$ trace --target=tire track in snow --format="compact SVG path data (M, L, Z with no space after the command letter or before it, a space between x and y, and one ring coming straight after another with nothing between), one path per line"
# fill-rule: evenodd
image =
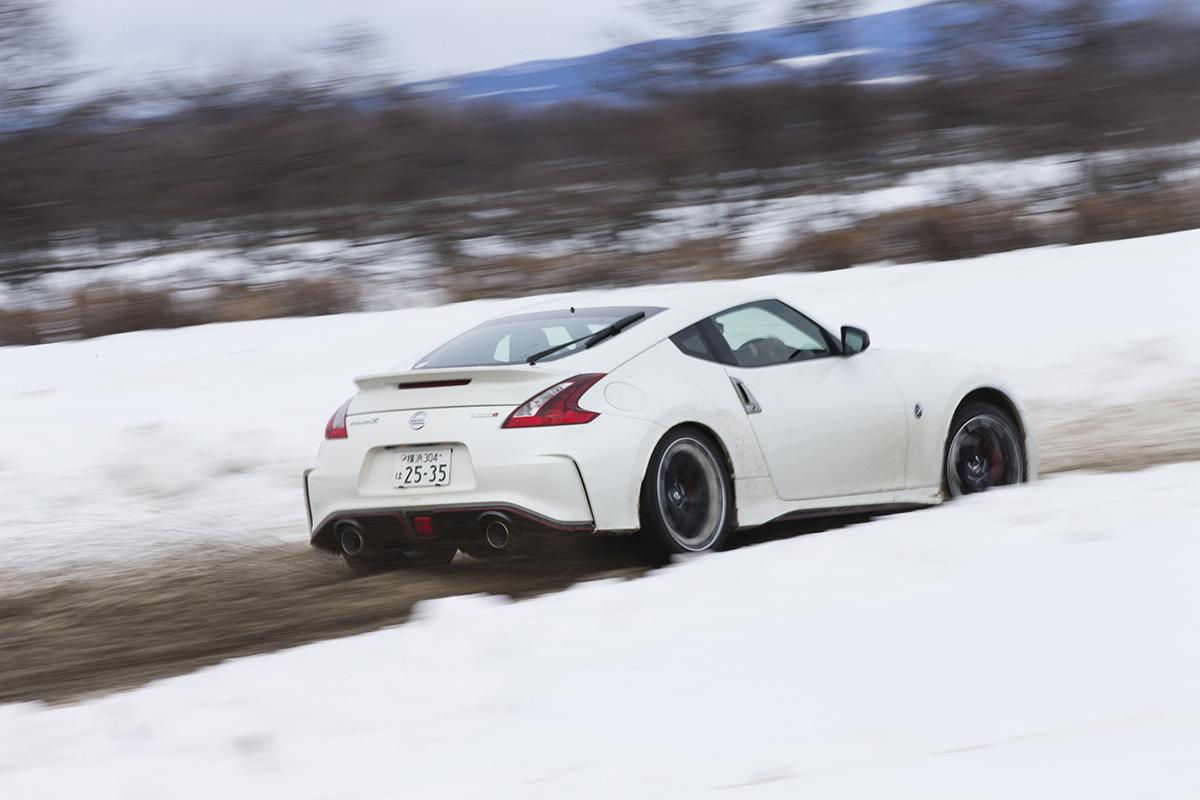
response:
M0 702L31 700L63 701L133 686L243 656L371 630L404 622L420 600L484 592L521 598L563 589L579 581L612 576L637 577L647 570L626 539L585 539L564 543L562 550L537 561L486 563L461 558L446 570L410 570L353 580L337 560L296 544L209 548L165 554L154 560L122 566L103 565L0 575ZM1043 475L1072 470L1130 471L1164 463L1200 459L1200 394L1178 393L1144 403L1088 407L1035 407L1030 416L1040 439ZM846 524L842 521L770 527L741 538L745 545Z
M337 559L296 543L200 551L127 566L99 566L62 573L21 573L0 579L0 702L31 700L60 701L142 684L154 679L188 672L232 658L368 631L404 622L419 601L453 595L487 593L523 597L556 591L585 579L638 575L643 571L627 544L609 539L577 542L552 562L485 563L461 557L448 568L400 571L354 580Z
M1039 440L1042 475L1075 470L1108 471L1134 471L1162 464L1200 460L1200 384L1192 391L1167 394L1145 401L1093 406L1035 406L1030 413Z

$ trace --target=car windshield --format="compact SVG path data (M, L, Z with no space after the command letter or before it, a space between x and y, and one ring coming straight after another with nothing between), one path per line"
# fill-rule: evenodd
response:
M425 369L523 364L532 356L575 340L582 340L542 357L538 361L548 361L566 357L585 348L587 338L613 324L639 313L648 317L664 309L658 307L619 307L577 308L536 312L498 318L484 323L452 339L417 361L414 369Z

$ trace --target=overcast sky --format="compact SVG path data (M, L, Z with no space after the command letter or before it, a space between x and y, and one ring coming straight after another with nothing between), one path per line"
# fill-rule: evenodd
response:
M666 33L635 13L632 0L50 0L71 40L82 67L106 77L105 83L133 78L150 72L184 74L215 69L293 65L311 60L311 48L339 26L356 25L370 28L382 39L382 59L408 80L439 77L537 59L578 55ZM759 27L773 24L788 0L758 0L758 8L742 27ZM870 0L873 10L913 4L913 0Z

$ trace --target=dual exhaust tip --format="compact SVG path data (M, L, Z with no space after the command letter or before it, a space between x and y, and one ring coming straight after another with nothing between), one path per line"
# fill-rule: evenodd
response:
M511 521L505 516L498 513L484 513L479 519L485 541L490 548L497 551L504 550L512 540ZM367 540L361 527L355 522L346 522L338 526L339 545L345 556L356 557L362 555L367 548Z
M338 527L340 548L345 555L353 557L361 555L366 550L366 540L361 528L356 523L345 523Z
M488 546L497 551L505 549L508 545L512 537L509 520L501 514L486 514L480 517L480 523L483 529L484 539Z

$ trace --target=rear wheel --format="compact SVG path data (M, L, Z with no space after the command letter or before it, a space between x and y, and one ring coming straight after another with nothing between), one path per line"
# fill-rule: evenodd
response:
M965 405L958 410L951 425L944 466L945 489L947 496L952 498L981 492L992 488L1022 483L1025 479L1025 454L1017 423L1006 410L990 403L974 402Z
M732 484L721 450L710 436L695 428L680 428L668 434L654 449L641 490L641 529L638 534L639 543L651 558L663 559L676 554L707 551L720 547L732 529L734 515Z

